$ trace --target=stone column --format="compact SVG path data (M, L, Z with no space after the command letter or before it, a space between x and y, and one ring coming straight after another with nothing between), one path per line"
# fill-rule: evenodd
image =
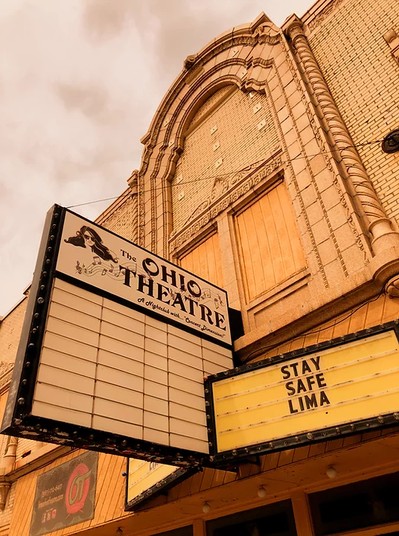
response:
M139 230L138 207L138 178L139 174L138 170L133 170L131 175L127 181L129 186L131 189L132 193L131 193L133 201L133 207L132 230L132 238L131 238L133 242L138 243L139 237Z
M373 253L376 254L387 246L387 235L391 235L389 242L398 243L399 236L393 228L390 220L386 215L369 177L363 165L349 133L322 73L305 34L302 21L295 17L286 27L285 32L291 40L297 60L317 113L330 133L333 144L341 162L346 170L347 178L351 182L352 190L360 204L363 211L362 217L368 231ZM383 241L379 240L384 237Z
M15 464L17 444L18 444L18 439L14 437L8 436L7 437L4 453L0 465L0 511L4 510L11 485L8 475L13 469Z

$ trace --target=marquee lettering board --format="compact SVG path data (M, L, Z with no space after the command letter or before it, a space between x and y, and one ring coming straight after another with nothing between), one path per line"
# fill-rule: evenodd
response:
M125 511L133 511L142 507L149 500L164 492L171 487L176 485L193 474L195 470L191 468L186 468L129 458L127 462L126 489Z
M2 428L2 433L140 458L149 461L170 463L185 466L204 463L209 455L203 382L204 376L233 367L226 292L62 207L55 205L48 213L33 282Z
M206 382L206 390L209 404L208 419L211 424L210 440L214 446L212 456L215 461L223 461L245 456L291 448L295 446L395 424L399 421L399 363L398 322L394 322L370 329L235 369L227 373L219 373L208 378Z

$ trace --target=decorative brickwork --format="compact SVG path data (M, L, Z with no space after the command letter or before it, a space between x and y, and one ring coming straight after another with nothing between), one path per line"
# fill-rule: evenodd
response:
M329 3L323 11L310 21L303 20L310 27L309 42L331 93L348 130L365 169L387 215L399 222L399 182L397 178L397 155L387 155L381 149L381 140L399 124L399 108L396 104L399 84L399 68L397 62L397 41L399 14L399 3L395 0L385 0L381 2L370 0L342 0Z
M265 47L274 48L281 40L282 34L269 20L266 16L262 15L251 26L239 28L232 33L222 35L212 46L206 47L197 55L189 57L185 64L185 68L165 98L152 124L149 133L141 140L146 144L141 168L139 172L138 191L146 193L139 197L139 218L144 216L148 223L145 227L140 227L140 243L153 250L157 250L167 255L168 249L168 235L172 229L160 223L165 214L172 214L170 193L163 187L175 176L175 168L185 146L190 141L186 138L194 119L194 124L200 117L195 117L199 109L218 90L233 85L247 92L254 90L260 93L265 93L266 79L273 61L265 58ZM144 189L144 176L146 176L146 187L150 186L149 191ZM167 217L170 226L173 218ZM266 124L259 126L260 131ZM180 221L181 225L187 216ZM206 116L206 111L200 112ZM163 212L158 211L162 206ZM247 161L244 165L252 163Z
M230 188L229 184L234 176L243 169L249 168L261 160L266 159L278 148L279 143L275 126L266 97L257 93L245 94L236 89L227 99L222 99L227 90L223 89L212 97L213 102L220 93L219 107L207 115L200 109L199 114L205 117L200 124L197 114L192 120L196 127L185 139L184 151L177 165L172 187L173 232L176 233L191 220Z
M349 133L332 96L318 64L305 35L302 23L297 19L291 23L287 30L302 66L305 78L314 97L316 105L325 118L326 126L331 132L332 140L339 152L351 183L363 209L368 231L372 240L376 239L387 232L392 232L390 223L375 192L372 184L362 163Z
M123 237L136 243L138 234L138 215L137 192L136 193L134 183L130 181L131 187L124 192L113 204L96 219L96 223L100 224Z

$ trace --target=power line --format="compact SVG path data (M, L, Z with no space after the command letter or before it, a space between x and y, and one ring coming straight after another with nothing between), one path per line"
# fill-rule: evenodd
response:
M68 209L73 208L89 205L102 202L108 201L112 201L116 199L121 196L118 195L118 196L106 198L94 201L88 202L83 203L74 205L67 206Z
M350 311L347 315L342 317L343 318L335 319L334 320L333 324L329 324L324 327L305 332L289 340L290 345L291 344L296 341L311 335L317 335L329 329L333 329L340 324L344 322L353 316L357 312L364 307L373 302L378 300L384 293L384 290L380 290L379 294L356 307ZM247 360L254 356L258 356L260 352L266 353L284 344L285 343L278 343L258 348L244 357ZM289 353L288 351L283 353Z
M262 159L249 164L242 168L221 174L207 176L185 181L179 184L171 184L171 187L180 187L189 184L197 183L203 181L222 179L239 173L245 171L249 168L268 161L268 159ZM282 166L302 158L312 158L321 154L330 155L336 151L320 151L316 154L312 155L299 155L291 159L285 160L281 162ZM120 195L112 197L106 198L87 202L68 206L65 208L75 208L108 201L112 201L118 199ZM374 140L353 145L349 145L341 148L336 152L347 149L354 148L359 148L376 144L381 144L383 140ZM144 190L140 193L147 193L151 191L161 190L163 187L156 187L151 190Z
M385 293L382 290L378 295L361 304L357 307L353 309L346 315L326 326L303 333L290 340L291 344L299 339L313 335L317 335L328 329L333 329L338 325L352 317L358 311L369 304L377 300ZM187 184L196 183L200 181L221 179L247 170L249 171L258 164L266 163L270 158L259 160L249 164L240 169L222 174L208 176L195 179L178 184L171 184L172 187L183 186ZM259 348L246 356L246 359L250 359L252 356L259 355L259 351L265 353L274 349L283 343L279 343ZM382 140L375 140L373 141L368 141L354 145L347 146L339 149L339 151L351 148L359 148L377 144L381 144ZM70 206L66 208L74 208L117 199L121 196L116 196ZM330 151L326 152L320 151L314 155L299 155L292 159L286 160L281 162L282 165L292 162L300 158L311 158L320 154L326 154L331 155ZM154 190L159 190L163 187L155 187ZM149 192L151 190L144 190L143 193Z

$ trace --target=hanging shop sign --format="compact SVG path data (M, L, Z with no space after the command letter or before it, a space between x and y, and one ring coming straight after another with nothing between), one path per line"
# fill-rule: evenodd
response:
M141 506L150 499L164 492L172 486L189 477L193 472L191 469L153 462L148 462L131 458L127 460L126 497L126 501L125 510L132 511Z
M288 448L298 445L398 423L399 417L399 364L398 323L389 324L336 339L327 343L300 350L209 377L206 382L209 409L208 420L212 422L210 440L214 446L212 453L214 460L222 460Z
M41 475L37 479L36 490L32 514L30 536L37 536L51 532L92 519L95 512L95 500L97 473L98 453L90 452L79 456Z
M232 355L227 298L224 291L62 207L55 206L49 212L27 307L27 311L2 428L3 433L141 458L148 461L194 465L209 455L203 382L204 376L232 368Z

